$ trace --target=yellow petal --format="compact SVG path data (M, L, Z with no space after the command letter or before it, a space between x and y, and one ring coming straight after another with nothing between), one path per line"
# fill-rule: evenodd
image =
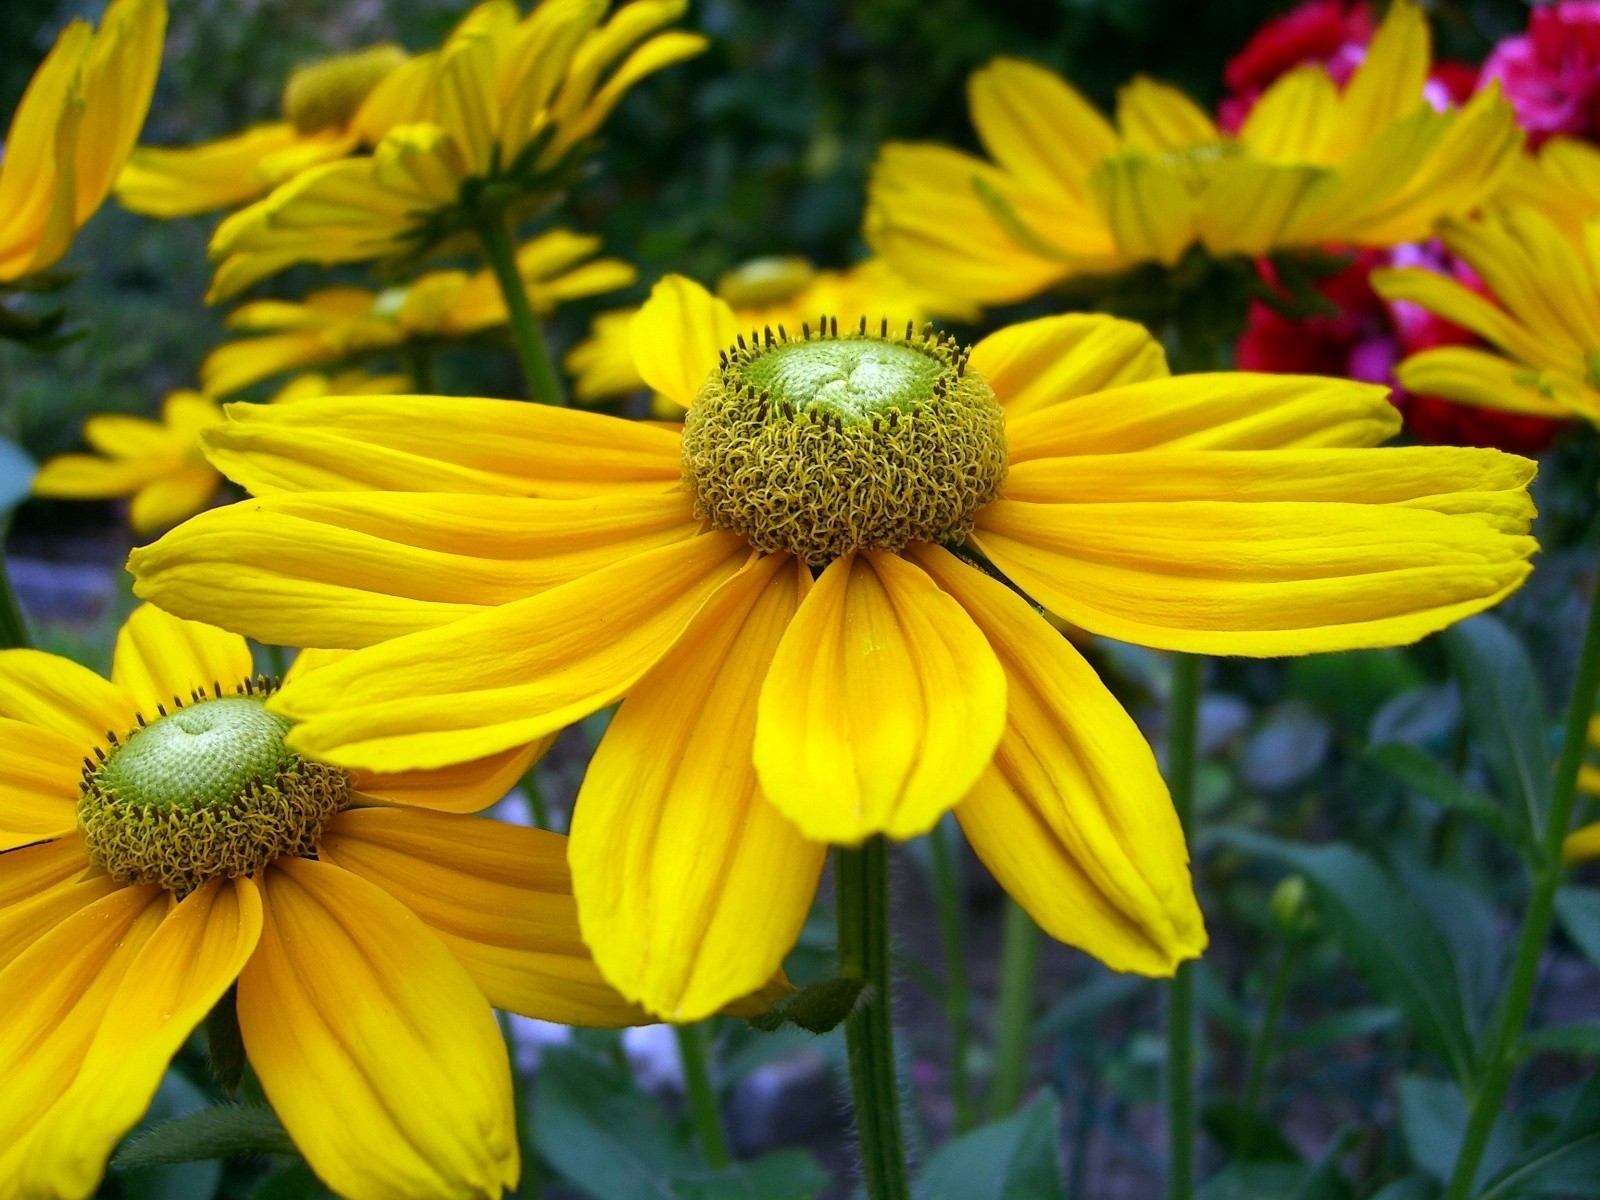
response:
M1091 176L1090 185L1122 256L1130 262L1151 260L1170 266L1177 262L1194 238L1194 201L1182 177L1171 167L1157 160L1130 153L1104 160Z
M811 582L809 573L788 555L772 555L724 585L659 663L629 691L590 764L574 812L570 855L584 935L607 978L628 996L669 1021L695 1021L756 990L778 973L808 914L827 848L807 840L761 795L752 758L758 698L776 649Z
M182 467L146 484L135 495L129 511L129 522L135 533L146 534L168 528L206 508L216 493L220 480L217 471L203 463Z
M1564 863L1573 864L1600 858L1600 821L1582 827L1568 835L1564 842L1562 855ZM1593 779L1588 790L1593 790Z
M1536 464L1497 452L1430 447L1386 450L1300 450L1220 453L1183 451L1031 462L1014 468L1008 484L1033 500L1000 499L980 512L974 540L1011 579L1056 614L1093 632L1154 647L1200 653L1270 656L1408 643L1497 603L1525 580L1536 544L1525 534L1533 512L1525 490Z
M33 1171L24 1171L36 1138L52 1107L71 1088L103 1026L114 1020L113 1003L123 983L166 918L170 895L155 885L120 888L65 917L0 970L0 1008L7 1014L0 1026L0 1075L7 1083L0 1091L0 1180L6 1181L11 1197L58 1196L64 1193L40 1186ZM87 1138L80 1147L68 1140L54 1160L38 1164L46 1175L65 1169L99 1176L109 1147ZM72 1189L64 1194L78 1199L94 1190L90 1186Z
M208 456L224 473L258 496L281 491L383 490L492 493L514 495L579 496L620 489L667 491L680 483L680 442L676 431L607 416L511 401L442 397L359 397L319 397L287 405L230 405L226 425L205 435Z
M631 88L648 75L700 55L711 43L702 35L673 30L658 36L637 47L597 92L576 121L563 127L547 155L571 145L598 130Z
M1325 164L1332 161L1331 151L1338 134L1339 91L1321 64L1306 64L1285 73L1266 90L1250 112L1239 132L1239 140L1254 158L1273 164Z
M550 1021L596 1027L644 1024L651 1019L605 983L581 937L567 862L567 840L555 834L467 816L388 809L352 809L330 821L319 847L319 857L363 878L391 895L431 928L496 1008Z
M1201 198L1196 215L1196 231L1214 255L1241 254L1255 256L1266 254L1290 241L1285 232L1294 227L1307 207L1314 204L1333 181L1329 169L1311 164L1262 162L1242 157L1223 165Z
M1527 325L1515 319L1504 309L1455 280L1435 272L1418 268L1374 270L1370 278L1375 291L1386 299L1414 303L1485 338L1508 354L1529 365L1552 366L1582 358L1582 347L1563 337L1551 337L1548 327Z
M55 457L42 465L33 482L33 494L42 497L77 499L104 499L132 495L168 468L161 460L109 460L89 455L68 454Z
M718 355L732 346L740 330L732 309L693 280L670 274L655 285L647 302L633 317L628 335L635 368L651 388L687 408L718 365Z
M374 646L311 673L275 694L271 707L302 723L290 734L290 744L303 752L350 767L389 772L433 768L476 759L536 740L620 698L661 656L717 587L738 571L749 553L743 540L729 533L712 533L663 549L645 552L546 592L446 626Z
M161 423L140 417L118 414L102 414L90 418L84 423L83 438L93 449L112 459L174 458L186 450Z
M1555 372L1526 367L1501 356L1474 348L1452 346L1423 351L1402 361L1396 369L1396 381L1410 393L1436 396L1490 409L1557 420L1581 416L1600 423L1600 393L1584 383Z
M260 197L274 182L259 169L265 158L301 145L302 135L288 121L253 126L233 135L184 148L138 147L132 153L114 185L118 202L130 211L162 219L192 216L240 205ZM328 141L328 159L341 157L348 149L333 150L337 143Z
M991 757L1004 723L1005 683L999 663L970 618L917 567L888 552L864 551L837 559L824 570L785 633L761 692L755 739L755 761L762 787L772 803L812 840L852 845L880 832L902 840L924 833L968 791Z
M129 557L137 594L181 615L225 620L233 630L273 644L349 649L430 628L547 590L638 553L691 539L699 527L683 494L602 497L557 501L491 496L381 492L276 495L204 514Z
M1141 76L1118 90L1116 115L1119 131L1127 147L1154 153L1177 152L1220 143L1222 135L1210 117L1192 100L1178 89Z
M260 381L290 370L308 369L336 362L345 357L343 347L316 330L300 330L249 338L224 344L209 353L201 366L201 382L208 395L219 398L229 396Z
M518 747L474 761L431 770L394 773L355 772L351 786L362 796L383 803L451 813L476 813L496 804L512 790L534 763L546 753L557 735L552 733L528 746Z
M62 836L76 829L76 803L84 760L95 745L104 743L104 729L91 741L79 740L30 722L0 717L0 851Z
M1100 160L1118 151L1117 137L1109 122L1059 75L1027 61L1001 57L995 59L969 77L968 94L972 119L986 150L1025 186L1034 190L1084 197L1088 176Z
M98 209L135 144L149 107L161 61L167 17L165 0L113 0L106 10L80 79L85 110L77 144L75 222L81 225Z
M79 758L104 741L107 730L120 734L134 727L137 706L125 691L86 668L61 657L34 650L0 650L0 716L53 732L74 744Z
M1241 450L1368 446L1380 443L1399 431L1402 419L1388 401L1388 388L1325 377L1225 372L1153 380L1113 388L1008 421L1007 440L1012 463L1038 458L1172 449Z
M152 715L159 704L170 704L175 698L186 703L195 689L211 692L216 684L226 694L255 673L252 655L244 638L202 623L180 619L148 603L135 609L118 633L111 679L130 694L141 711Z
M1207 944L1203 922L1193 891L1184 837L1152 751L1141 732L1074 647L1012 591L935 546L917 546L911 555L961 604L982 631L1006 670L1007 725L993 763L955 811L975 851L1007 890L1052 937L1085 950L1115 970L1169 976L1180 961L1198 956Z
M381 889L336 866L305 859L281 859L262 878L266 915L260 946L239 979L238 1014L246 1050L272 1106L312 1168L330 1189L349 1200L432 1200L444 1196L496 1200L518 1181L519 1157L506 1047L488 1004L461 965L422 921Z
M211 881L174 906L134 959L111 1001L70 1088L48 1111L19 1160L24 1194L85 1197L99 1184L104 1162L120 1138L141 1118L159 1086L171 1059L234 982L257 945L262 929L262 898L254 881L243 879Z
M1410 0L1395 0L1369 45L1364 57L1346 85L1340 103L1338 144L1344 148L1362 144L1390 125L1412 113L1424 104L1423 90L1430 64L1430 32L1422 9Z
M1168 370L1163 349L1141 324L1098 314L1067 314L1017 323L989 335L971 349L970 364L991 384L1010 421L1055 405L1124 384L1166 377Z
M57 840L7 852L0 859L0 972L25 950L76 913L120 889L122 885L91 867L80 838L75 833Z

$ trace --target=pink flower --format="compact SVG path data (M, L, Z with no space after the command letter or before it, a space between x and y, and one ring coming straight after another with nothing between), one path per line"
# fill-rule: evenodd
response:
M1600 3L1595 0L1563 0L1532 9L1527 33L1502 40L1483 67L1480 86L1497 79L1534 145L1557 133L1593 139L1600 135Z

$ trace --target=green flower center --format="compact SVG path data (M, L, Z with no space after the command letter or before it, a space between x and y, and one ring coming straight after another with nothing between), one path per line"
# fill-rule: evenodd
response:
M299 758L283 744L291 723L263 707L267 690L251 682L240 694L207 698L197 694L192 702L130 732L124 740L108 733L111 752L96 748L98 763L88 760L78 806L79 824L91 859L118 880L130 883L156 882L183 896L210 879L255 874L278 857L313 855L324 822L349 802L348 778L341 770Z
M907 329L904 338L861 328L840 337L833 322L824 337L813 337L808 326L798 340L770 328L724 353L721 366L704 385L685 421L682 468L702 520L742 533L758 551L792 553L817 566L854 549L871 548L897 551L912 541L947 542L965 537L978 510L998 496L1007 469L1003 414L988 383L967 367L966 354L953 340Z

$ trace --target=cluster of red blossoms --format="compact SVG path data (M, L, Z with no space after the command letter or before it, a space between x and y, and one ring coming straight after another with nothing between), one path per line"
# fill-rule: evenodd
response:
M1439 345L1476 343L1474 335L1409 303L1382 301L1367 283L1370 270L1383 266L1419 266L1451 274L1466 285L1482 290L1472 271L1435 242L1354 254L1348 266L1319 282L1318 289L1337 312L1296 321L1263 302L1253 302L1236 351L1236 366L1246 370L1332 374L1391 384L1394 365L1408 354ZM1535 146L1556 134L1600 142L1600 0L1564 0L1532 9L1527 31L1499 42L1481 69L1460 61L1438 60L1429 78L1428 98L1437 108L1460 103L1496 79ZM1219 103L1219 124L1236 131L1261 93L1282 74L1304 63L1321 63L1342 84L1361 61L1377 25L1370 6L1360 0L1311 0L1266 24L1228 64L1224 78L1230 93ZM1520 453L1538 453L1561 429L1557 423L1450 403L1439 398L1404 394L1396 387L1393 396L1414 436L1425 442L1496 447ZM1260 264L1264 281L1276 286L1270 263Z

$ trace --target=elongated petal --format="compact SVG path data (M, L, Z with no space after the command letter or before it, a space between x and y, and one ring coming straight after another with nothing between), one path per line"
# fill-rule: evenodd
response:
M40 1123L19 1167L25 1195L86 1196L99 1184L104 1163L120 1138L140 1119L159 1086L172 1057L232 985L256 947L262 929L262 896L250 879L213 880L174 906L134 959L110 1003L71 1086Z
M61 657L34 650L0 650L0 716L50 731L78 746L78 759L104 741L107 730L121 735L135 724L136 705L124 690L86 668Z
M1399 431L1402 422L1383 387L1321 377L1230 372L1181 376L1118 387L1008 421L1008 450L1013 463L1048 457L1113 454L1168 449L1248 450L1323 447L1356 447L1377 445Z
M663 654L718 585L738 571L749 554L741 538L717 532L634 557L544 593L438 629L405 637L361 651L288 685L274 697L271 706L302 723L290 734L290 744L306 753L351 767L390 772L439 767L477 759L534 741L618 699Z
M1287 242L1286 231L1295 227L1303 212L1336 183L1329 168L1307 163L1274 163L1242 158L1223 165L1200 199L1196 214L1196 229L1203 242L1214 254L1264 255Z
M975 850L1007 890L1051 936L1085 950L1116 970L1163 976L1205 949L1206 935L1190 877L1185 840L1152 751L1140 731L1073 646L1012 591L935 546L917 546L912 555L966 609L1000 659L1007 679L1007 722L994 762L955 811Z
M62 836L76 828L76 803L84 759L104 737L104 730L92 741L83 741L37 725L9 718L0 718L0 851Z
M1495 451L1412 448L1388 450L1305 450L1219 453L1178 451L1091 459L1043 460L1014 467L1008 486L1032 500L1001 499L980 512L974 540L1005 573L1045 607L1093 632L1160 648L1215 654L1280 655L1408 643L1498 602L1525 579L1536 544L1525 534L1533 512L1525 489L1536 465ZM1082 489L1100 483L1092 498Z
M431 628L549 589L641 552L690 539L697 529L687 498L680 494L620 495L562 501L490 496L377 492L278 495L207 513L129 557L137 593L175 613L224 619L237 631L270 643L348 649Z
M255 673L252 655L245 638L199 622L184 620L147 603L134 611L118 633L111 679L130 694L141 711L153 715L158 704L169 704L175 697L187 703L193 689L211 690L216 683L227 693Z
M1542 325L1532 326L1520 322L1504 309L1455 280L1436 272L1413 267L1371 272L1372 288L1386 299L1414 303L1481 336L1526 364L1549 366L1582 360L1582 346Z
M351 809L327 825L318 856L377 885L409 909L436 933L494 1007L549 1021L599 1027L641 1024L651 1019L604 981L581 937L567 859L567 840L557 835L475 817L391 809Z
M1423 92L1430 61L1430 32L1422 9L1410 0L1397 0L1389 9L1380 28L1373 37L1363 61L1350 78L1341 98L1340 139L1346 146L1359 145L1425 104Z
M634 365L649 387L687 409L700 389L718 365L718 355L732 346L741 329L731 307L691 279L670 274L655 285L648 300L633 317L628 334Z
M1136 78L1118 91L1116 119L1124 144L1137 149L1158 153L1179 152L1220 142L1221 134L1213 121L1199 106L1179 89L1142 76Z
M1020 59L998 58L971 75L968 90L972 119L986 150L1025 186L1039 191L1084 196L1088 177L1098 162L1118 151L1117 137L1109 122L1061 77L1044 68Z
M827 847L807 840L761 795L752 758L758 698L776 649L810 584L810 574L788 555L773 555L731 581L711 599L669 653L632 690L613 720L586 774L574 814L571 857L583 934L606 976L626 995L670 1021L697 1021L758 988L778 973L807 916Z
M170 896L156 885L119 889L68 915L0 969L0 1008L7 1014L0 1026L0 1075L7 1083L0 1091L0 1180L6 1180L12 1196L59 1195L41 1188L19 1188L35 1138L52 1107L71 1087L112 1008L121 985L168 913ZM73 1162L70 1148L65 1162L49 1166L77 1166L97 1173L104 1166L105 1150L84 1146L84 1162ZM93 1184L67 1193L77 1199L93 1191Z
M1121 385L1168 376L1164 350L1142 325L1104 315L1072 314L1037 319L1008 326L986 337L971 349L970 364L990 382L1010 421L1047 407Z
M42 465L33 482L33 495L77 499L104 499L131 495L169 468L166 460L119 459L112 460L84 454L65 454L51 459Z
M518 747L473 761L435 769L395 773L355 772L351 785L363 797L384 803L451 813L476 813L496 804L514 788L533 764L547 752L556 735L552 733L530 745Z
M137 534L149 534L172 526L207 507L216 493L220 480L218 473L205 463L180 468L148 483L135 494L129 510L129 524Z
M351 1200L435 1200L443 1196L497 1199L518 1180L519 1158L506 1047L487 1002L462 966L420 919L380 888L336 866L305 859L282 859L262 878L267 912L259 949L239 979L238 1012L245 1048L272 1105L311 1167L334 1192Z
M924 833L967 792L989 761L1004 723L1005 681L999 663L969 616L918 567L885 552L864 551L836 560L823 572L783 636L760 695L754 755L762 788L773 804L812 840L853 845L878 832L904 839Z
M1558 420L1581 416L1600 423L1600 391L1561 373L1524 366L1502 356L1470 347L1440 347L1410 356L1396 368L1397 383L1414 394L1443 396L1449 399L1494 410Z
M1339 91L1322 64L1306 64L1285 73L1270 86L1252 108L1239 132L1239 139L1254 159L1272 163L1326 164L1333 160L1331 151L1338 136Z
M205 435L207 454L223 473L258 496L283 491L384 490L450 492L556 497L589 495L619 489L666 491L680 483L680 441L676 431L602 415L511 401L444 397L327 397L283 405L229 405L228 424Z
M1090 185L1123 257L1130 262L1152 260L1169 266L1175 263L1194 238L1194 202L1182 177L1165 162L1135 154L1127 154L1103 160L1091 177Z
M71 836L13 851L0 858L0 890L12 894L28 883L40 888L25 899L0 907L0 970L73 915L119 890L122 886L108 876L92 872L79 839Z

